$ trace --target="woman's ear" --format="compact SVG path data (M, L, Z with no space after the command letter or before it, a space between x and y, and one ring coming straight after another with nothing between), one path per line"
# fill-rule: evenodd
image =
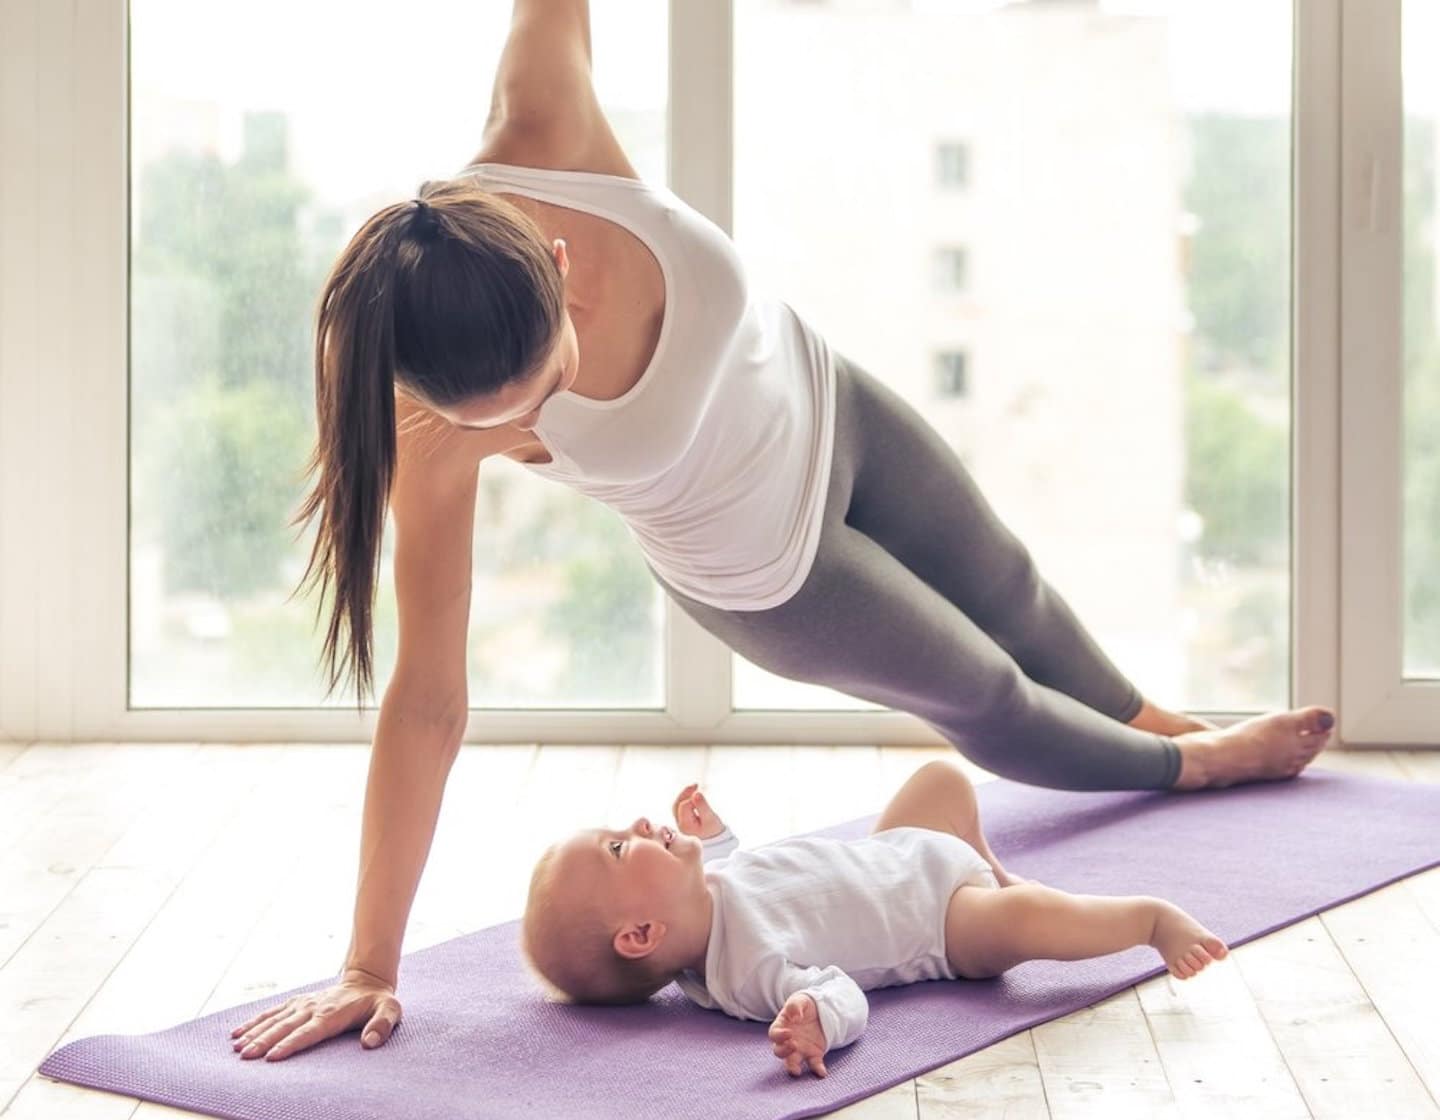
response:
M629 924L616 933L612 943L617 954L627 959L638 960L647 957L657 949L663 940L666 930L663 922L637 922Z

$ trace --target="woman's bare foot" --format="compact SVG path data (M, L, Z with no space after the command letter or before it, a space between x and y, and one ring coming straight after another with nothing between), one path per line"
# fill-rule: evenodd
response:
M1228 956L1228 948L1222 940L1177 906L1162 899L1155 899L1155 917L1149 944L1159 952L1172 975L1182 979L1190 978L1214 961Z
M1181 790L1222 787L1251 781L1288 779L1298 775L1330 741L1335 717L1330 710L1317 705L1285 712L1272 713L1248 719L1223 730L1194 732L1173 736L1182 753L1182 769L1172 789Z
M1127 724L1141 730L1147 730L1170 736L1174 736L1193 731L1208 730L1219 730L1218 725L1206 720L1156 707L1147 700L1142 700L1142 708Z

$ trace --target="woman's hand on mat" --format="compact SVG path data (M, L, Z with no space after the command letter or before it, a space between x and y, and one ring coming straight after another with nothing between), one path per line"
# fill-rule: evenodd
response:
M368 973L346 968L340 982L324 990L293 996L284 1003L264 1011L232 1031L233 1047L245 1058L265 1057L269 1060L279 1060L358 1026L363 1026L362 1047L372 1049L387 1041L401 1017L401 1006L391 986Z
M724 831L725 826L698 788L698 783L692 783L683 789L674 802L672 811L678 827L682 833L708 839Z
M818 1010L813 999L806 993L795 993L789 997L769 1029L769 1035L775 1055L782 1060L788 1073L795 1077L803 1076L807 1064L819 1078L828 1075L823 1059L827 1046L823 1029L819 1021Z

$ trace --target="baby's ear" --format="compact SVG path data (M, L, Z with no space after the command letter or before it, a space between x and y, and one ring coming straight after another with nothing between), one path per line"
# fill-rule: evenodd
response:
M663 940L666 928L663 922L643 922L629 924L616 933L612 943L617 954L627 959L637 960L647 957L657 949Z

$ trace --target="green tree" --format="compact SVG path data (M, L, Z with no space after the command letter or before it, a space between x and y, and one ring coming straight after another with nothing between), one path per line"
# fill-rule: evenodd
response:
M142 168L141 206L133 269L136 308L132 370L132 432L136 463L135 519L163 543L165 581L169 591L200 590L230 601L262 589L279 588L282 561L294 548L288 522L302 497L301 476L314 431L311 311L324 265L339 245L309 245L299 220L310 194L288 168L286 119L278 113L247 116L245 153L230 167L212 155L173 150Z
M1284 566L1289 556L1289 428L1262 419L1253 412L1240 391L1193 374L1186 378L1185 434L1187 451L1186 502L1203 518L1204 530L1198 546L1202 555L1241 566L1260 567Z
M1188 119L1192 168L1184 190L1185 206L1201 220L1190 263L1189 306L1195 318L1195 362L1198 370L1240 369L1271 374L1278 388L1288 380L1290 292L1290 195L1291 121L1287 118L1258 118L1200 113Z
M1266 419L1254 404L1289 405L1290 121L1202 115L1190 119L1192 165L1184 193L1186 207L1200 219L1188 279L1188 301L1195 318L1194 344L1186 377L1186 501L1202 517L1205 528L1196 550L1203 556L1257 569L1285 564L1289 542L1290 446L1288 427ZM1433 121L1406 121L1404 274L1405 282L1405 574L1410 658L1440 665L1440 550L1440 439L1440 343L1435 316L1435 241L1436 181ZM1280 649L1288 638L1284 630L1260 618L1265 598L1254 592L1239 603L1231 620L1231 641L1272 634ZM1275 618L1284 621L1283 602L1272 602Z
M555 686L558 695L610 700L634 696L653 676L662 644L655 639L652 610L659 591L626 527L617 515L597 502L587 500L566 506L575 515L567 530L573 547L563 562L565 592L546 611L546 626L570 637L570 659Z
M1192 159L1184 193L1185 206L1199 219L1187 280L1187 299L1196 323L1185 376L1186 503L1201 516L1205 528L1196 550L1204 557L1246 567L1284 566L1288 558L1290 477L1288 425L1279 425L1258 415L1251 402L1265 394L1282 405L1288 397L1290 208L1288 164L1290 145L1289 120L1202 114L1189 118Z

